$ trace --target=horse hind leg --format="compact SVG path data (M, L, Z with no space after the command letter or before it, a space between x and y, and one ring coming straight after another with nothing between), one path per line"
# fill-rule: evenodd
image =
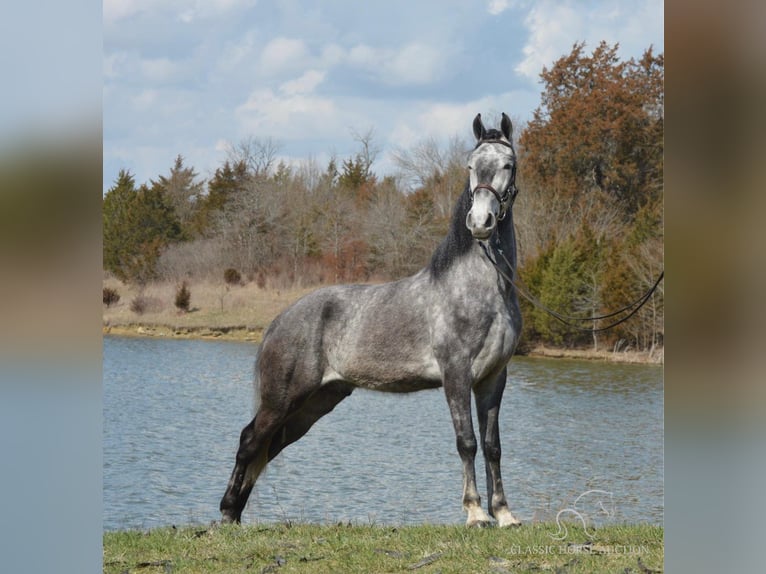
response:
M351 394L353 387L345 383L333 382L320 387L283 416L274 418L269 411L260 410L253 421L242 431L235 467L220 505L223 522L240 522L242 512L257 479L267 464L277 456L285 447L301 438L319 418L330 412L338 403Z
M352 385L338 381L323 385L302 402L301 406L290 415L275 433L267 452L267 462L271 461L286 447L304 436L313 425L323 416L331 411L354 390Z
M255 482L267 464L269 447L273 437L281 422L281 417L275 415L269 411L261 408L251 422L242 430L234 468L231 475L224 495L221 500L219 507L224 523L241 521L241 516Z

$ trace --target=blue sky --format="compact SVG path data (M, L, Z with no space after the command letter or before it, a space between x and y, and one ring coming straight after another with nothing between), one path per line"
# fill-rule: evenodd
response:
M289 163L313 158L323 166L332 154L347 158L359 148L352 134L374 129L374 144L381 150L372 169L381 175L395 168L389 153L397 146L408 148L429 137L445 142L454 135L469 139L472 118L478 112L490 117L504 111L519 123L528 120L540 101L539 73L581 40L589 51L602 40L620 44L621 58L639 57L648 46L664 52L662 0L533 1L529 0L312 0L103 0L103 118L104 190L112 185L120 168L128 168L140 183L167 173L179 153L206 179L226 159L226 147L249 137L270 138L278 144L278 156Z

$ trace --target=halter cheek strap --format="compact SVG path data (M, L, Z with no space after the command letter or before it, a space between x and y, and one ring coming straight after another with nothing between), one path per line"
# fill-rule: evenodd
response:
M518 189L515 184L516 169L514 164L511 180L508 186L504 191L502 195L493 187L487 184L479 184L471 192L471 198L475 193L477 189L486 189L492 193L496 198L501 208L501 212L498 217L498 221L502 221L505 217L509 207L512 206L518 193ZM476 143L475 149L486 143L497 143L513 149L513 145L502 139L484 139Z
M505 217L509 208L513 203L519 190L515 187L515 182L513 179L502 195L493 187L488 184L478 184L471 192L472 197L478 189L485 189L491 192L497 200L501 208L501 212L498 217L498 221L502 221Z

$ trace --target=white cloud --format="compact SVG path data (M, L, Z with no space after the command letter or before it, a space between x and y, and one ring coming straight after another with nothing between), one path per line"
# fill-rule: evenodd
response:
M302 40L298 39L282 37L277 37L271 41L263 48L260 58L260 68L264 73L269 74L287 71L298 68L303 64L308 55L305 44Z
M656 46L662 42L663 0L647 0L635 3L626 3L619 0L600 0L589 3L570 1L560 2L551 0L541 0L531 4L524 24L529 32L529 36L523 48L524 59L514 68L517 73L537 83L543 67L550 67L557 59L569 53L576 42L586 42L586 50L593 50L602 40L612 44L620 43L620 56L625 59L639 56L652 43Z
M363 44L359 44L350 49L347 56L347 61L353 66L362 69L369 75L385 84L392 86L423 85L431 83L439 79L446 69L448 52L433 45L415 42L406 44L398 50L383 48L376 48Z
M255 53L256 47L257 35L254 30L248 30L242 37L235 40L228 40L224 45L218 58L217 67L226 72L237 71L241 71Z
M311 93L324 79L326 73L315 70L309 70L297 79L283 83L279 88L281 92L289 96L300 94Z
M430 102L421 104L414 112L400 115L390 134L390 141L392 145L405 148L410 147L427 138L434 138L441 141L447 140L455 135L467 137L470 133L470 123L477 112L483 110L486 106L485 97L483 99L461 104L450 103Z
M323 47L320 59L323 64L328 67L332 67L342 62L344 55L343 49L335 43L331 43Z
M136 96L132 98L133 104L136 109L142 111L148 109L156 103L158 96L158 92L153 89L146 89L139 92Z
M399 51L387 66L387 80L394 84L428 84L438 79L443 72L445 62L444 53L434 46L417 43L413 43L405 46Z
M361 67L374 68L378 66L386 57L385 51L380 50L376 50L369 46L362 44L358 44L349 50L347 59L350 63Z
M549 67L557 58L571 50L572 45L581 38L582 20L585 10L575 10L568 4L557 4L547 1L534 4L525 20L525 26L529 31L529 38L523 49L524 59L516 66L515 70L524 76L536 82L544 66Z
M178 70L178 64L166 58L158 58L154 59L144 59L140 61L140 67L143 77L150 82L154 83L166 81L173 77Z
M434 101L421 103L417 109L399 114L397 121L390 134L389 140L392 146L409 147L427 138L434 138L445 141L456 135L465 138L467 142L472 141L472 121L477 113L481 113L486 125L492 124L494 120L500 117L501 112L507 113L516 124L520 113L533 109L538 94L531 91L512 91L498 94L492 94L468 101L457 103L450 103ZM514 132L518 130L519 126L514 124Z
M335 102L326 98L297 93L290 95L275 92L270 89L259 89L252 92L245 103L237 107L236 113L245 133L270 134L278 138L294 139L304 137L308 131L315 137L318 133L327 133L328 126L335 123L338 112Z
M214 148L217 152L222 153L227 153L231 148L231 143L224 139L218 139L215 144Z
M497 15L509 8L509 0L490 0L487 9L489 13L493 15Z
M103 20L109 24L130 16L141 11L147 7L146 4L135 0L103 0L102 7Z
M219 16L227 13L231 11L252 7L256 4L256 0L195 0L190 8L187 1L181 2L179 7L187 6L179 13L179 18L182 22L189 23L196 20Z
M257 0L195 0L191 3L187 0L103 0L102 7L103 21L112 24L129 17L142 13L165 14L174 14L176 18L182 22L187 23L197 20L221 16L233 11L244 9L254 6Z

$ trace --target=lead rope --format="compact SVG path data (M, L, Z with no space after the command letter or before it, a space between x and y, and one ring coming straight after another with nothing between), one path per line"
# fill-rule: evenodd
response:
M626 321L634 315L651 297L664 277L664 269L660 274L658 278L650 289L637 300L616 311L604 315L588 317L576 317L561 314L547 307L536 298L528 292L526 288L518 284L514 279L506 274L492 258L486 244L483 240L480 244L487 258L499 274L522 296L535 306L541 309L569 327L584 332L601 332L612 328ZM593 322L613 317L630 310L629 314L606 326L598 328L584 328L572 322ZM494 247L513 274L516 277L516 270L510 263L499 246Z

